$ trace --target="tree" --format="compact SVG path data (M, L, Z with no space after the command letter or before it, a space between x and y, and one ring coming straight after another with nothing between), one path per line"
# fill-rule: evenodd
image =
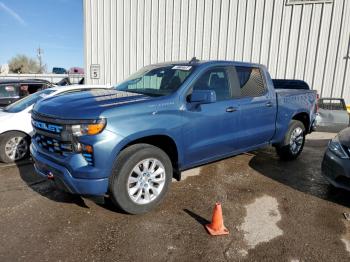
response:
M10 73L40 73L44 72L45 64L41 69L39 64L36 60L25 55L17 55L11 59L8 64L9 64L9 69Z

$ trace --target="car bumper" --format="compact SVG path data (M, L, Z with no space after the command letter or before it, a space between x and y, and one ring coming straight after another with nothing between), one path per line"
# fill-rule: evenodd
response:
M348 159L342 159L340 158L334 154L329 150L327 150L324 156L322 163L322 173L331 184L336 187L341 188L348 190L350 190L350 160Z
M49 159L45 155L38 146L32 143L30 147L31 154L34 162L35 171L41 176L45 178L53 180L57 187L62 190L73 194L99 196L105 195L108 189L108 178L93 178L89 179L85 178L78 178L73 176L74 172L72 172L67 168ZM91 177L94 177L92 172L98 172L98 170L92 169L89 170Z

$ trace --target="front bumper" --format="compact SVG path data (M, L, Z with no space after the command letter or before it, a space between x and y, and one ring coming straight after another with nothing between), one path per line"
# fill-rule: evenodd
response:
M342 159L337 156L328 149L327 149L322 162L322 173L325 177L332 185L336 187L345 189L350 191L350 160L348 159Z
M34 161L34 166L37 173L41 176L45 178L52 179L55 183L58 188L64 191L74 194L85 195L100 196L105 195L108 189L108 178L81 178L73 177L74 173L67 168L49 159L34 142L31 144L30 149L31 154ZM99 172L94 169L89 169L91 177L94 177L91 172Z

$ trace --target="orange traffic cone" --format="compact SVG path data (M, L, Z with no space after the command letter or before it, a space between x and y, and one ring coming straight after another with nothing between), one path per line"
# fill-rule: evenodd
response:
M229 233L228 229L224 226L223 220L221 203L216 203L214 209L212 220L211 224L204 225L209 233L210 234L215 236L218 235L224 235L229 234Z

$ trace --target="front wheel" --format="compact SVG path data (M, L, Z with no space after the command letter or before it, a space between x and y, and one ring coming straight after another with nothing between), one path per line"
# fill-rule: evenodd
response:
M276 151L282 160L293 160L297 158L299 156L303 149L305 142L305 128L302 122L301 122L297 120L292 120L289 125L289 127L285 136L284 143L284 145L282 145L276 146Z
M124 211L131 214L141 214L149 211L159 204L165 196L171 182L173 171L172 164L167 154L159 148L148 144L137 144L126 148L120 154L116 160L109 183L109 189L111 198L114 203Z
M13 132L8 132L0 136L0 161L7 163L12 163L23 159L29 155L29 151L30 137L25 134L21 132L15 131L11 131Z

